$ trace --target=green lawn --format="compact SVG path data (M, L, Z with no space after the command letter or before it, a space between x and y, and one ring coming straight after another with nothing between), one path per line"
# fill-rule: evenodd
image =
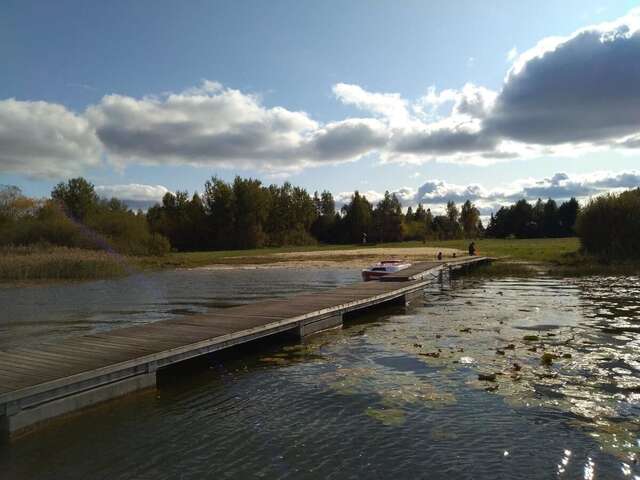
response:
M511 259L535 262L564 263L574 254L578 252L580 245L578 238L573 237L569 238L517 239L482 239L475 242L478 254L486 256L503 257ZM467 239L437 242L427 242L427 246L437 246L453 248L466 249L469 243Z

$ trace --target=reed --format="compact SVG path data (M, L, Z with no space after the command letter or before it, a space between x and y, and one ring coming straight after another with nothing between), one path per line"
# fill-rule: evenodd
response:
M101 251L60 247L42 247L31 246L27 247L7 247L0 249L0 281L58 280L80 280L115 277L127 273L122 259Z

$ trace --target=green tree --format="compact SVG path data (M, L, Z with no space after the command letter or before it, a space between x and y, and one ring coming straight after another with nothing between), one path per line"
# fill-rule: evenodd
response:
M580 210L580 206L577 200L573 197L568 201L562 203L558 209L558 220L560 231L562 236L572 236L575 232L575 226Z
M311 232L314 237L323 242L334 242L338 241L336 227L338 223L338 218L335 209L335 201L331 193L325 190L319 196L317 192L314 193L314 203L316 207L316 213L317 217L311 228Z
M552 199L548 199L544 206L541 227L542 225L542 235L546 237L555 237L560 234L559 229L559 223L558 210L557 203Z
M478 236L481 225L480 218L480 213L473 203L472 204L468 199L463 205L460 212L460 222L462 226L463 232L466 238L474 238Z
M363 234L368 236L371 232L372 220L372 208L365 196L361 195L356 190L351 198L349 203L345 204L342 208L343 217L341 222L342 232L342 241L349 243L361 243L363 238Z
M234 214L234 248L257 248L263 246L267 240L264 231L264 225L268 217L268 208L269 204L268 191L263 188L259 180L249 179L243 179L237 175L233 184Z
M400 202L395 194L391 194L386 190L383 199L378 203L373 211L374 234L378 242L394 242L402 240L402 223L403 219Z
M81 177L69 179L67 183L61 182L52 190L51 197L55 200L60 202L66 213L74 219L80 221L84 221L89 213L95 209L99 201L93 184Z
M212 236L212 246L217 249L227 249L234 248L234 227L235 221L234 214L235 210L234 205L235 200L231 186L217 177L212 177L212 179L206 182L203 197L203 201L207 217L207 223Z

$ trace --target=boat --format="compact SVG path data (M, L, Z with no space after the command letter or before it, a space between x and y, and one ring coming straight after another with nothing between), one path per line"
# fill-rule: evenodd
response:
M411 266L411 263L407 263L402 260L383 260L368 268L362 270L362 277L364 281L374 280L379 278L405 269Z

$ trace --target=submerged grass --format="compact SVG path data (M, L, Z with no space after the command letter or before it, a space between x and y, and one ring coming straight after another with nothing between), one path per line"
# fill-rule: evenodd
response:
M15 247L0 249L0 282L14 282L38 280L80 280L106 278L122 275L126 273L124 266L117 258L105 252L61 247Z
M530 277L539 275L544 270L540 266L521 262L497 261L490 264L478 266L478 267L465 273L465 277L478 278L490 278L513 277Z

